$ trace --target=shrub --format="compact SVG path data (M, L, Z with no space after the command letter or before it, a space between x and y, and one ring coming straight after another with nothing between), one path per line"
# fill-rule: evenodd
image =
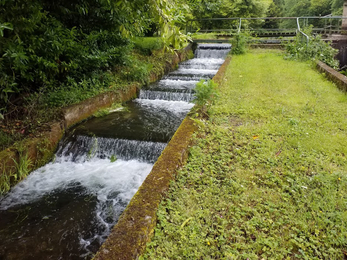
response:
M235 34L231 40L232 47L231 49L231 53L235 55L245 54L247 52L249 36L247 33L239 32L240 33Z
M287 58L289 58L303 61L310 60L319 60L336 69L339 67L339 62L334 58L339 51L331 47L330 42L323 42L320 35L314 36L312 34L312 27L308 27L304 31L309 37L308 43L303 35L298 34L293 42L289 42L286 46L286 50Z
M159 50L163 48L164 46L163 41L161 38L155 37L137 37L133 39L135 49L137 50L142 54L150 56L154 50Z
M202 80L196 84L195 91L195 98L193 101L197 106L197 108L201 110L202 113L206 113L208 109L214 102L217 97L218 97L217 84L210 80L204 81L206 80Z

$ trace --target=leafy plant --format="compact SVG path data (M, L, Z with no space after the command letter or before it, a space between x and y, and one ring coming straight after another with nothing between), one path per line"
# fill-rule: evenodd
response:
M162 49L164 46L164 44L162 38L156 37L137 37L133 39L135 49L139 51L143 54L148 56L152 54L153 51Z
M10 190L11 187L10 182L10 177L11 179L10 175L7 175L4 171L0 176L0 196L6 193Z
M218 96L217 86L218 85L211 80L204 81L206 80L202 80L196 84L195 91L195 98L193 101L201 111L202 113L206 113L208 109L214 102Z
M247 52L249 36L250 35L245 32L240 32L236 34L235 34L231 40L232 47L231 49L231 53L235 55L245 54Z
M339 51L331 47L331 42L326 42L322 40L320 35L312 36L312 25L304 30L305 34L307 34L309 38L308 41L303 35L299 34L296 37L294 42L290 42L285 45L287 58L289 58L303 61L310 60L319 60L336 69L339 67L339 62L334 58Z
M117 159L116 155L112 155L110 159L111 163L113 163L117 161Z
M30 158L29 159L28 154L23 151L22 148L18 148L19 154L19 159L17 163L17 161L13 159L14 162L16 167L16 174L12 175L15 177L15 181L19 181L24 179L30 172L30 167L32 166L32 162Z

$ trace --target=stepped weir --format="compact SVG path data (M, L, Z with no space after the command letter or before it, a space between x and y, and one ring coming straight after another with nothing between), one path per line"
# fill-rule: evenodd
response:
M135 193L150 172L155 162L193 105L195 84L201 79L211 79L218 70L231 48L230 44L200 44L196 50L194 59L181 63L178 69L163 77L163 79L141 90L138 98L128 103L125 110L117 111L103 117L91 119L71 129L60 143L54 160L31 174L0 199L0 259L91 259L106 239L113 227Z

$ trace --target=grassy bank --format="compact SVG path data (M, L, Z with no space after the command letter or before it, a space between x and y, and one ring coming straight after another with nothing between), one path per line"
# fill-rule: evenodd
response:
M282 54L269 51L254 51L246 55L234 57L228 69L226 79L221 87L221 94L217 103L210 111L211 117L201 125L201 131L196 137L195 146L191 149L188 163L181 171L175 183L171 185L169 196L162 202L158 212L158 221L154 237L148 245L144 259L343 259L347 253L347 130L347 97L308 64L283 59Z

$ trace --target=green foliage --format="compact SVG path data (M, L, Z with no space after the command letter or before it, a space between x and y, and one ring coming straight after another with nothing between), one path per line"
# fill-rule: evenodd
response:
M0 196L4 195L6 193L10 190L11 186L11 176L14 177L10 174L8 174L4 171L0 176Z
M268 8L267 12L266 17L281 17L282 15L282 11L280 5L273 2L272 1ZM280 28L280 21L278 20L273 20L267 19L269 20L265 20L265 22L263 28L269 28L276 29Z
M88 89L96 82L98 90L109 86L109 77L104 75L116 66L125 64L129 65L129 54L132 47L129 40L130 36L141 35L154 23L158 25L165 43L174 48L179 48L186 39L180 32L172 15L178 12L171 1L155 0L114 1L84 0L78 0L73 2L66 0L51 1L45 0L33 0L28 6L25 0L2 0L0 4L0 8L7 11L0 14L0 99L1 107L6 108L10 101L17 100L18 96L29 93L42 92L46 93L55 92L54 96L60 99L61 93L67 92L76 87L83 91L94 93L96 91ZM135 63L133 67L136 75L130 80L141 78L147 69ZM59 105L67 102L56 101L54 97L51 103Z
M286 48L287 57L290 58L304 61L307 60L319 60L336 69L339 67L339 62L334 58L339 51L331 47L330 43L323 41L320 36L312 36L311 29L312 27L309 28L304 31L309 37L309 41L307 42L305 37L299 34L298 34L294 42L290 42L285 46Z
M13 175L15 179L15 181L19 181L24 179L30 172L30 167L32 166L32 162L27 153L23 151L23 148L18 148L19 154L19 159L17 163L17 161L13 159L14 162L16 166L16 174Z
M12 135L10 135L6 133L2 130L0 130L0 146L1 148L5 147L9 145L13 142L13 140L11 136Z
M153 51L162 49L164 46L164 44L162 38L156 37L138 37L133 39L134 45L136 50L140 51L143 55L152 55Z
M266 10L266 6L263 1L253 0L211 0L202 0L198 1L191 1L190 5L192 13L195 19L208 18L219 18L242 17L264 17ZM193 28L202 28L206 29L223 28L236 29L238 21L219 21L215 22L213 21L201 20L193 23Z
M120 74L123 79L128 81L135 82L133 81L139 82L142 84L147 84L149 80L149 74L154 65L147 63L146 63L133 57L129 57L127 62L126 62L124 67L121 67Z
M302 16L322 16L327 15L333 13L337 15L342 15L343 0L280 0L282 1L276 0L278 2L278 6L284 11L283 16L295 17Z
M248 46L249 34L242 32L238 32L240 33L235 34L231 40L231 46L232 44L231 52L232 54L237 55L244 54L247 52Z
M116 155L112 155L110 159L111 163L113 163L117 161L117 159Z
M226 80L220 87L221 96L210 109L211 115L209 120L201 121L201 128L195 139L195 144L190 150L188 162L180 171L175 182L172 183L167 197L161 203L158 211L154 237L147 246L147 250L142 259L320 259L344 259L347 240L347 203L347 179L346 175L347 163L345 156L347 152L347 119L344 115L347 105L346 96L306 63L283 59L280 53L261 50L241 56L235 56L226 72Z
M204 81L206 80L199 80L201 81L196 84L195 91L195 98L193 101L196 105L199 110L203 113L206 113L208 109L214 102L218 96L217 86L218 85L211 80Z

